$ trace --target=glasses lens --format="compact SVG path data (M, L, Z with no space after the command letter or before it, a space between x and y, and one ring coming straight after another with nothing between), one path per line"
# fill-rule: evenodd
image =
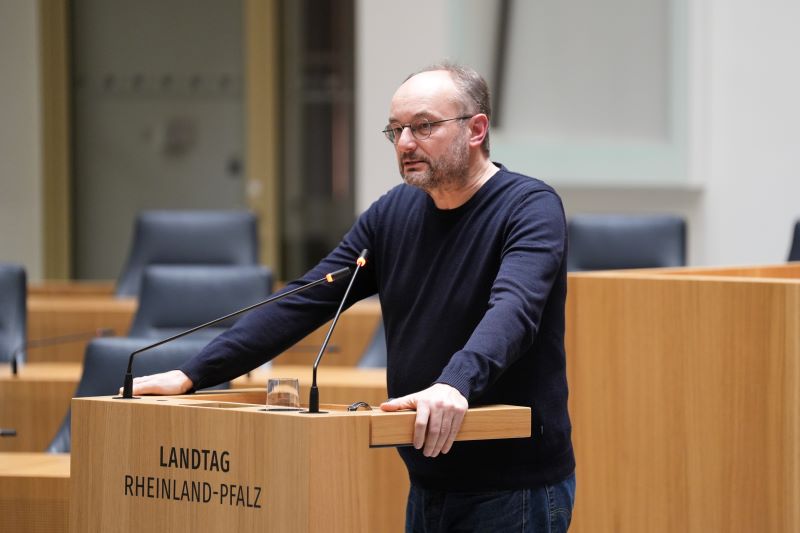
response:
M384 133L388 140L393 143L402 135L403 126L396 124L391 124L386 126Z
M430 137L432 127L429 121L425 119L421 119L416 121L411 124L411 130L415 138L419 140L424 140Z

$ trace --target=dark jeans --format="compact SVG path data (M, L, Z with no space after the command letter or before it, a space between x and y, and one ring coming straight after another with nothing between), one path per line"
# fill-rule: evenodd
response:
M575 478L574 474L562 482L534 489L482 492L452 492L428 490L412 485L409 495L406 513L406 533L480 532L499 533L511 532L534 533L566 533L570 523L575 494Z

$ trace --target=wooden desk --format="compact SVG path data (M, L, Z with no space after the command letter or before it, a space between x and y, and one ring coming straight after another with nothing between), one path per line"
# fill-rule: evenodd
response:
M28 340L44 339L94 331L104 328L112 329L117 336L127 335L137 306L136 299L120 299L108 296L86 295L55 295L29 295L27 302L28 312ZM31 362L47 361L52 362L82 362L87 341L78 341L27 350L27 360Z
M104 328L111 328L117 336L125 336L130 329L137 306L136 299L118 298L89 289L70 292L65 288L52 287L48 289L36 289L28 296L28 336L29 340L50 338L78 333L89 332ZM325 361L328 366L353 366L358 362L372 338L381 316L380 305L377 300L366 300L357 303L343 313L334 332ZM329 322L289 349L275 361L275 365L292 364L312 364L328 330ZM87 341L80 341L45 347L28 349L27 361L82 362Z
M569 274L567 348L573 438L577 459L577 498L572 532L608 532L800 532L800 264L756 267L675 269Z
M81 375L81 365L77 363L26 363L20 367L18 376L12 376L7 365L0 366L0 426L17 429L17 436L0 438L0 451L26 451L37 452L44 451L53 438L67 411Z
M70 484L70 454L22 453L0 453L0 517L3 531L18 533L47 533L67 531L68 523Z
M381 318L380 303L372 298L358 302L342 314L331 339L329 346L334 345L337 349L324 355L324 364L328 366L353 366L357 364L373 336ZM274 360L275 365L305 365L312 366L330 325L328 322Z
M27 291L29 296L47 296L51 297L60 296L88 296L113 297L115 290L115 282L111 281L97 280L46 280L41 282L28 284Z

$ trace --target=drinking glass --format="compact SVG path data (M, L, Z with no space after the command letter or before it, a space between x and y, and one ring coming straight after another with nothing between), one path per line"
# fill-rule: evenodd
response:
M269 378L267 384L266 407L267 411L288 410L300 410L299 397L299 383L297 378Z

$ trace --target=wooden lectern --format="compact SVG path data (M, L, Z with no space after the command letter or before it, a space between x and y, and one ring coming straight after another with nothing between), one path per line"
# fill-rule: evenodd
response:
M800 262L773 266L714 267L575 273L569 275L567 342L570 408L577 465L577 492L572 533L701 533L800 532Z
M403 524L386 524L377 510L383 505L371 468L373 448L408 445L412 437L415 412L348 411L340 406L323 405L324 414L310 414L294 411L266 411L264 390L241 390L192 395L119 400L108 397L74 399L72 406L72 431L70 532L156 531L185 532L208 531L313 532L366 532L402 530ZM492 406L469 409L457 440L470 440L529 437L531 416L529 407Z

